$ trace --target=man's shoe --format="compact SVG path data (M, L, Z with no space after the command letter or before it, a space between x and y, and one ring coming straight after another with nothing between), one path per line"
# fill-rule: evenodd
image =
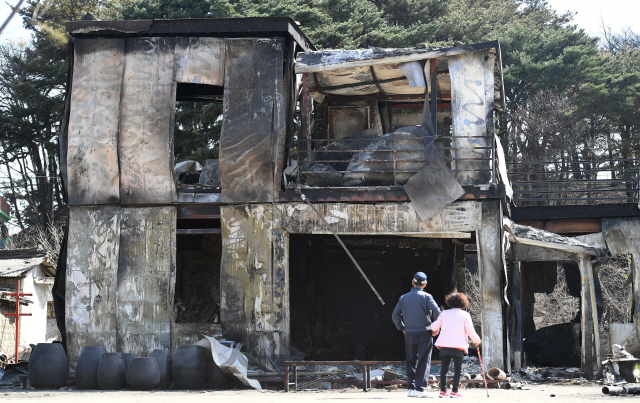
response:
M439 398L449 398L450 396L448 392L444 391L440 391L439 396Z
M426 392L422 391L415 391L414 393L414 397L423 398L431 398L432 396L432 395Z
M453 398L461 398L463 397L460 393L456 392L451 391L453 392L450 393L450 397Z
M412 389L409 389L407 393L407 397L415 397L415 393L416 391Z

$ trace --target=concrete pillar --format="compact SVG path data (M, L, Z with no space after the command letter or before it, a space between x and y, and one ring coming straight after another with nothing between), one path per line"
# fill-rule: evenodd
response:
M522 344L522 313L521 309L522 291L522 273L521 271L522 263L517 260L514 263L514 267L512 279L513 283L512 288L513 312L514 325L512 352L513 350L514 370L520 370L522 365L522 355L523 351Z
M587 272L588 268L585 256L581 256L579 263L581 278L581 319L582 339L581 362L581 367L584 377L589 380L593 379L594 359L593 349L594 347L593 337L594 333L592 306Z
M482 320L482 352L484 365L488 368L492 367L505 368L504 357L502 294L502 281L503 265L501 241L502 237L502 212L499 200L492 200L482 203L482 214L480 226L477 232L477 240L481 298Z

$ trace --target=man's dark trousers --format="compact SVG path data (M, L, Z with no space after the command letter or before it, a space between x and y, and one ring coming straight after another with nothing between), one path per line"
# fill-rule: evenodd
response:
M433 339L431 333L427 331L421 331L419 332L405 332L406 365L407 381L407 389L413 389L422 392L428 384L428 379L430 371L432 349L433 347Z

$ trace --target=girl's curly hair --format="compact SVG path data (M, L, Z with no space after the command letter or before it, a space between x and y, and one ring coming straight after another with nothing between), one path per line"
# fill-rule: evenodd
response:
M462 309L466 308L469 304L468 298L464 293L456 292L452 292L445 297L445 304L451 308L458 308Z

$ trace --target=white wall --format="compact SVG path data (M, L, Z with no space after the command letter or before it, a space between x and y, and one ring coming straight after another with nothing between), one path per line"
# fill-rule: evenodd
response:
M20 345L24 345L42 343L46 342L47 320L47 301L52 301L52 285L42 284L38 284L34 281L36 277L43 277L44 275L40 267L38 267L28 272L25 278L21 280L21 285L22 293L30 293L33 295L28 297L33 303L27 306L21 306L21 313L31 313L33 316L24 316L20 318Z

